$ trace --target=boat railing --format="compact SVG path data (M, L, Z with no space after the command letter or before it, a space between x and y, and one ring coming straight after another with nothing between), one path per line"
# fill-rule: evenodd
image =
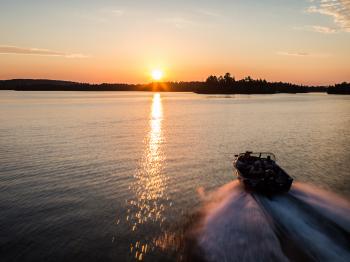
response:
M247 151L244 153L235 154L234 157L233 163L236 163L239 157L246 155L253 156L251 157L256 157L262 159L267 159L269 156L271 160L276 161L276 157L273 153L269 152L257 152Z

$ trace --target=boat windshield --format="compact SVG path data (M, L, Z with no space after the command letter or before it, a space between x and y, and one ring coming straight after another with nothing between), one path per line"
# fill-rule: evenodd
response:
M274 161L276 161L276 158L274 154L269 152L245 152L247 153L242 153L238 155L235 156L238 158L247 154L249 154L249 156L258 158L265 159L269 158Z

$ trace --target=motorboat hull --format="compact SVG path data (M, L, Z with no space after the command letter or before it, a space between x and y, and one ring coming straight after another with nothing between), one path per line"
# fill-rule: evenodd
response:
M275 160L275 156L271 153L256 153L248 152L237 155L234 163L234 167L236 171L237 177L240 182L244 187L247 191L252 192L267 193L271 194L282 193L288 192L292 186L293 180L274 160L270 160L272 155ZM268 154L268 157L264 156Z
M244 187L247 191L251 192L253 191L261 193L284 193L289 191L292 185L293 181L293 179L287 181L282 183L278 183L274 181L270 181L267 179L252 179L246 178L240 174L238 174L237 177L239 181Z

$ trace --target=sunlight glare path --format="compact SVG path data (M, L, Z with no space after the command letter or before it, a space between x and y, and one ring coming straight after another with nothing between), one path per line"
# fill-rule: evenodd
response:
M128 202L130 207L128 211L127 218L130 223L130 229L138 235L138 228L142 227L151 230L161 231L163 222L166 218L164 213L169 199L166 192L167 186L167 178L163 172L163 168L165 157L162 147L164 140L162 132L163 110L161 97L159 93L153 94L149 124L149 131L145 139L145 151L139 167L134 176L135 180L131 188L135 194L135 199ZM132 256L141 261L154 245L153 240L138 237L137 241L130 243L130 251Z

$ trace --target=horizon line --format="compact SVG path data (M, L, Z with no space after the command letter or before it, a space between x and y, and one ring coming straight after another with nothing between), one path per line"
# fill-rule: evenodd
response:
M147 85L157 83L161 84L164 83L184 83L199 82L203 83L207 81L205 80L192 80L188 81L178 80L156 81L152 81L145 83L141 83L119 82L107 82L103 81L99 82L88 82L72 80L61 79L39 78L11 78L9 79L0 79L0 81L7 81L24 80L45 81L52 81L69 82L79 84L100 85L106 84L113 85L113 84L118 85L135 85L133 86L142 85ZM264 80L268 82L269 83L286 83L296 85L311 87L320 87L333 86L337 84L346 83L348 83L348 81L343 81L335 82L331 84L312 84L298 83L287 81L280 81L282 80L275 81L271 81L264 78L251 78L254 80ZM246 78L242 78L236 81L244 80Z

